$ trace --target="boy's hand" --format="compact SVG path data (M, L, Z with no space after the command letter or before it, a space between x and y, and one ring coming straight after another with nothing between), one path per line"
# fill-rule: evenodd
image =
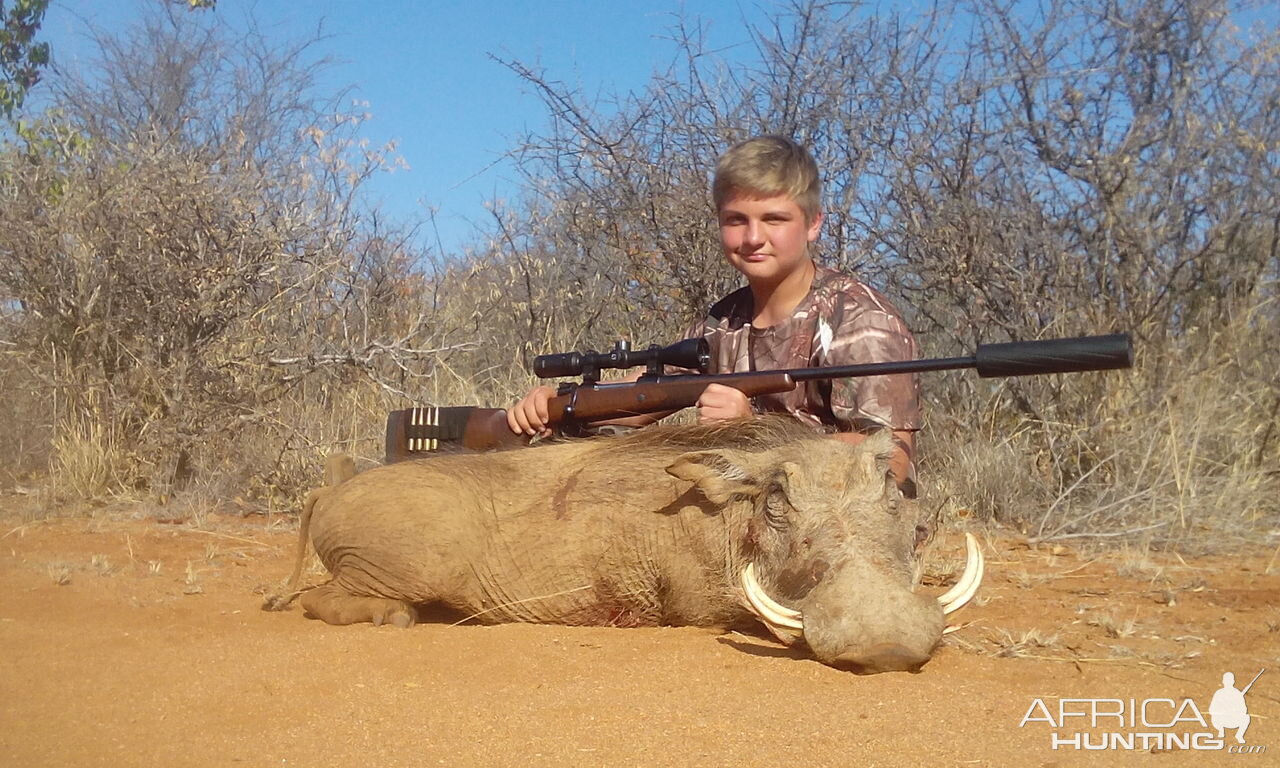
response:
M699 422L704 423L718 420L751 417L753 413L749 400L741 391L731 387L713 383L708 385L697 401L699 416Z
M544 436L550 435L548 401L557 393L554 388L547 386L538 386L533 389L522 399L506 411L507 422L511 430L517 434L526 434L532 437L540 433Z

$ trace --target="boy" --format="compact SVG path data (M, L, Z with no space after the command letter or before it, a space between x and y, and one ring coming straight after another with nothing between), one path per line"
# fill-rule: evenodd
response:
M692 325L685 337L705 336L711 349L710 374L915 359L917 345L897 312L883 296L854 278L815 264L808 247L819 236L822 220L817 166L806 149L783 137L761 136L733 146L718 162L712 189L723 251L730 264L745 276L748 285L715 303L705 319ZM749 398L734 388L709 384L697 403L700 422L747 417L760 412L788 412L819 429L834 429L833 438L857 444L872 430L893 429L895 447L889 466L904 494L914 496L913 435L920 427L918 381L913 374L804 382L792 392ZM538 386L506 412L512 431L532 435L546 430L547 402L556 390ZM669 414L655 413L610 422L642 427Z

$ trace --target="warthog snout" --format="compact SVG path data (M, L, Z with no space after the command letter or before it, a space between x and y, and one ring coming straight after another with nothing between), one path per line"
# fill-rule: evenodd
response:
M804 640L819 661L839 668L867 674L889 671L915 671L928 661L942 636L956 627L944 628L945 617L967 604L975 594L983 576L984 562L975 537L966 533L967 560L965 569L956 585L939 597L913 593L910 583L865 561L851 560L809 592L796 610L779 604L761 588L750 566L743 571L742 586L748 605L776 637L789 645Z
M944 616L942 607L934 597L912 593L908 585L889 578L868 566L850 565L835 578L827 579L809 594L802 606L804 640L820 662L857 672L914 671L927 662L943 634Z
M920 654L901 645L893 644L881 644L860 652L843 654L828 662L831 666L861 674L875 674L883 672L905 671L916 672L932 657L928 654Z

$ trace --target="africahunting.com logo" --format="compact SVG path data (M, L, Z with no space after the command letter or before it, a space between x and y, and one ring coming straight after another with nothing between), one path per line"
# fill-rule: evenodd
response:
M1244 688L1236 688L1234 673L1228 672L1222 676L1222 687L1213 694L1207 710L1208 718L1192 698L1177 700L1165 698L1134 699L1098 698L1064 698L1056 700L1056 706L1038 697L1033 701L1019 724L1020 729L1042 723L1051 728L1050 743L1052 749L1161 751L1184 750L1210 750L1244 754L1264 754L1267 746L1246 743L1245 736L1251 721L1245 696L1266 669L1262 669Z

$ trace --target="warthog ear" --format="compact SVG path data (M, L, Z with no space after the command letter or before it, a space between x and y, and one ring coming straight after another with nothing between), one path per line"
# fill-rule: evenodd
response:
M871 433L862 441L856 445L856 451L850 466L850 470L856 478L857 486L872 497L877 497L884 492L884 485L889 472L889 460L892 456L894 445L892 432L886 429Z
M735 497L750 496L759 493L759 485L750 466L749 454L729 449L717 449L683 454L667 467L666 471L675 477L695 483L709 501L716 504L723 504Z

